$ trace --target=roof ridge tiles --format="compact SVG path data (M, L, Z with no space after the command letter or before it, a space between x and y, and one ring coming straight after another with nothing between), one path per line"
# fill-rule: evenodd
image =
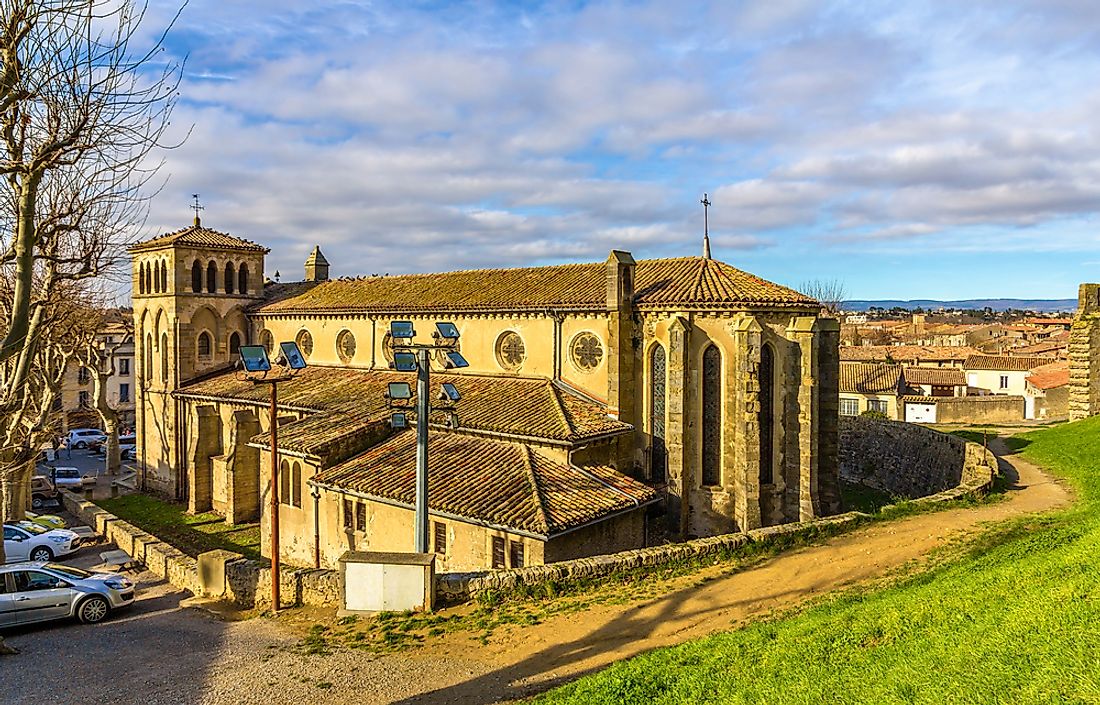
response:
M541 522L540 530L548 533L550 528L550 524L545 504L545 502L531 456L532 452L531 448L525 444L520 444L519 449L524 467L527 473L535 503L537 516L537 520Z

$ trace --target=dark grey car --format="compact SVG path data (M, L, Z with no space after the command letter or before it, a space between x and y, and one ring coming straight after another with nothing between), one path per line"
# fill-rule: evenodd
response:
M74 617L85 623L101 622L112 610L132 605L136 591L131 580L114 573L93 573L76 568L53 563L19 563L0 567L0 628L10 627L44 621Z

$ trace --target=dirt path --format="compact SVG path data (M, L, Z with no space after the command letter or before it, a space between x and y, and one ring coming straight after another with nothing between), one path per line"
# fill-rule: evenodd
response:
M748 619L793 606L818 595L881 576L928 555L931 551L978 529L981 524L1023 514L1054 509L1070 502L1070 493L1042 471L1018 457L1002 458L1002 467L1012 483L1006 501L973 508L952 510L874 524L815 546L780 555L756 567L640 602L599 606L494 637L487 646L474 646L467 635L452 635L413 651L371 659L359 653L342 652L316 659L305 673L300 656L274 655L266 674L293 673L296 683L276 686L284 701L297 700L288 692L303 688L302 696L313 702L467 703L485 705L521 697L657 647L671 645L725 630ZM232 703L271 703L263 687L243 692L233 686L232 657L207 679L214 695L235 691ZM1000 455L1007 451L999 441L990 446ZM239 653L230 635L228 654ZM324 695L315 688L318 681L326 682ZM287 658L298 658L298 663L281 663ZM216 696L205 702L225 702Z

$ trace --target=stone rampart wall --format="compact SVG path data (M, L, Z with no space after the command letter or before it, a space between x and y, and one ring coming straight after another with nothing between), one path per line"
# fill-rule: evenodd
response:
M862 417L840 417L840 474L844 481L862 485L901 497L912 499L934 495L956 488L981 492L988 489L997 470L997 457L980 445L915 424Z
M1013 424L1025 419L1025 400L1023 396L1007 395L989 395L968 397L944 398L938 400L936 422L943 424Z

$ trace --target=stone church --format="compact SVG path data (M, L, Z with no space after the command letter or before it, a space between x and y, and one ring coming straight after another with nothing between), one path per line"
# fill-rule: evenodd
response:
M413 320L419 341L428 341L436 321L454 322L469 369L433 372L433 383L452 382L461 390L457 429L443 419L430 419L430 536L443 571L515 567L635 548L669 537L698 537L810 519L839 510L837 457L838 325L810 298L706 256L636 261L627 251L613 251L603 263L330 279L328 262L317 247L306 262L303 281L276 283L264 278L264 246L203 226L197 217L192 226L132 246L137 371L137 454L144 488L185 501L192 512L216 511L234 523L260 521L266 548L270 491L277 491L283 559L294 564L332 567L345 550L412 551L416 432L390 429L385 386L412 375L391 371L390 320ZM279 481L270 487L269 386L253 384L235 367L239 346L294 340L308 360L308 367L279 386Z

